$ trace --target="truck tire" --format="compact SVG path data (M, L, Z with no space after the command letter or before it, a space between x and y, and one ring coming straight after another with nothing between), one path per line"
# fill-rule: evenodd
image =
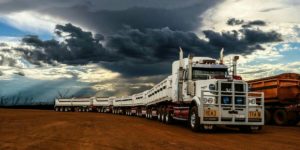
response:
M164 107L162 107L161 112L161 122L163 122L164 124L166 117L166 108Z
M146 113L146 118L149 119L149 110L147 110Z
M201 127L200 122L200 118L198 116L198 111L197 106L193 106L190 111L189 118L189 124L191 129L196 132L200 130Z
M264 115L265 113L265 124L270 124L272 120L272 115L270 111L271 110L265 110Z
M274 114L273 118L274 116L274 120L277 125L286 125L288 122L288 115L286 111L287 110L282 109L278 109L276 110L275 110Z
M160 121L161 121L161 108L160 106L157 110L157 120Z
M153 119L152 113L152 109L149 109L149 119Z
M293 126L298 124L299 120L297 112L291 111L289 112L288 113L288 125L289 125Z
M165 118L165 122L168 124L172 124L173 120L173 119L170 113L168 112L166 112Z

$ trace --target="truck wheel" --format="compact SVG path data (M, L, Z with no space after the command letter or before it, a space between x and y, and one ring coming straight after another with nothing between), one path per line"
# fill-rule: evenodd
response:
M157 120L160 121L161 119L161 108L160 106L157 110Z
M173 121L173 119L169 112L166 112L165 118L165 122L168 124L171 124Z
M288 120L288 116L287 112L283 109L277 109L274 113L274 120L277 125L283 125L287 124Z
M161 122L165 122L166 118L166 109L167 108L163 107L161 109Z
M58 111L60 109L57 107L55 107L55 111Z
M150 109L149 112L149 119L150 119L154 118L152 116L152 109Z
M198 111L197 106L193 106L190 112L189 117L189 122L190 128L194 131L199 131L201 126L200 123L200 119L198 115Z
M265 124L270 124L272 119L272 116L270 110L265 110L264 114L265 112Z
M148 120L149 117L149 113L147 109L146 113L146 117Z
M288 113L288 124L293 126L298 124L299 120L297 113L293 111L289 112Z

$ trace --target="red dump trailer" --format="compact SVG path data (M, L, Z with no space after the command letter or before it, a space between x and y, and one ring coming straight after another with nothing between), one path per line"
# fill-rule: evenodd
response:
M298 123L300 119L300 74L292 73L285 73L279 75L248 81L249 85L251 91L260 92L264 92L265 102L265 122L266 124L270 123L274 123L278 125L294 125Z

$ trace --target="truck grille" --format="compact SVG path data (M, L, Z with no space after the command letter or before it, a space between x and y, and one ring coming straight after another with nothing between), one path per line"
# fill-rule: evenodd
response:
M246 99L246 84L239 82L232 82L224 81L226 82L219 81L222 82L218 85L220 86L219 89L221 89L221 93L222 95L221 100L221 104L230 104L234 103L238 105L245 105Z

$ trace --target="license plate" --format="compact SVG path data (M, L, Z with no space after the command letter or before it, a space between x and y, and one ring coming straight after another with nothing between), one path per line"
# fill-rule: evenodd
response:
M214 110L206 109L204 113L205 115L205 117L217 117L217 110Z
M257 111L250 111L248 116L250 117L248 118L261 118L261 112Z

